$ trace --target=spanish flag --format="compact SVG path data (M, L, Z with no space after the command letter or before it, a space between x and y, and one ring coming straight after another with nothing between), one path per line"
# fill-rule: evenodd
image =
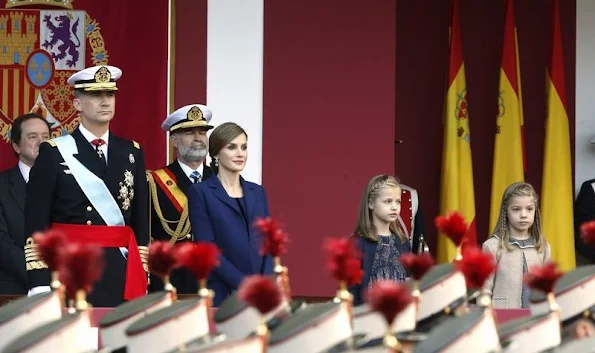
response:
M565 77L558 2L554 0L551 39L551 47L548 65L546 72L546 86L547 108L542 194L542 230L551 246L553 260L557 262L563 270L567 271L575 268L574 230L573 219L573 192L570 135L567 111L566 84Z
M502 195L507 186L515 182L524 181L524 154L522 128L523 124L523 117L520 70L517 40L514 16L513 0L507 0L504 33L504 37L500 77L498 101L498 110L493 162L490 220L490 232L493 230L498 220L501 203Z
M444 121L444 140L442 162L441 193L440 211L442 216L454 211L459 211L470 225L468 232L462 244L473 244L477 243L475 220L475 204L472 159L470 140L469 119L466 92L466 86L465 69L462 52L458 0L454 0L452 7L452 25L450 43L450 53L448 79L448 89L446 95L446 101ZM438 238L437 258L439 262L448 262L453 260L456 254L456 247L441 233Z

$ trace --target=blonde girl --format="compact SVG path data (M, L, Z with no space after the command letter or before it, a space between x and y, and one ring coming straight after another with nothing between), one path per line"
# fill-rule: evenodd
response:
M371 179L364 190L360 204L359 215L354 235L362 255L362 267L364 274L361 285L351 286L350 290L354 297L354 304L358 305L364 301L362 292L375 282L381 280L391 280L402 282L407 278L407 273L399 261L401 254L411 251L409 242L396 223L400 212L402 191L399 181L390 175L378 175Z
M524 285L523 280L524 275L534 266L540 266L551 259L551 251L550 247L541 231L541 217L539 209L539 198L532 185L524 182L519 182L509 185L503 194L498 222L491 236L483 244L483 250L491 253L496 258L497 264L495 275L488 280L484 289L491 293L493 306L497 308L525 308L529 306L529 288Z

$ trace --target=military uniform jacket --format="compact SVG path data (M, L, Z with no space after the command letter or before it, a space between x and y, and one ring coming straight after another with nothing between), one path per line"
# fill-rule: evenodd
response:
M176 233L176 229L183 229L188 231L178 231L177 238L174 242L192 241L192 229L188 228L190 224L187 212L182 221L185 224L179 224L187 204L187 195L191 182L189 178L182 169L177 159L165 168L151 172L149 177L151 198L150 202L151 212L150 231L152 240L163 240L172 241L172 233ZM197 281L191 273L184 269L174 269L169 277L171 282L179 294L196 294L198 290ZM149 288L151 292L163 290L163 283L159 277L152 275ZM204 165L202 180L206 180L212 174L210 168ZM160 174L166 178L159 178Z
M45 230L53 223L89 225L107 225L92 205L74 178L55 144L51 140L41 144L38 158L30 173L25 210L25 233L28 237L25 247L33 242L31 236L34 232ZM147 246L149 241L148 224L148 192L143 151L138 143L120 138L110 133L108 143L107 166L104 160L100 159L94 148L77 128L71 134L77 144L78 154L73 156L92 172L102 179L114 198L122 213L125 223L133 229L138 246ZM104 269L102 278L94 284L93 290L87 298L96 307L109 307L119 305L123 300L126 260L118 248L104 248ZM28 258L26 266L30 288L50 284L49 272L43 262ZM134 182L131 204L126 208L125 201L120 195L120 189L125 177L125 172L131 172Z
M397 223L399 227L408 238L409 238L412 252L417 253L421 253L425 243L424 239L422 239L423 235L423 217L419 203L419 199L417 191L409 186L401 184L402 193L401 200L401 209Z

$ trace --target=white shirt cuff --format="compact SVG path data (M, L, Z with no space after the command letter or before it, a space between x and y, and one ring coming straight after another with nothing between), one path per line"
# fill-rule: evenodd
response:
M49 292L51 291L51 287L49 286L38 286L29 290L27 296L29 297L40 293Z

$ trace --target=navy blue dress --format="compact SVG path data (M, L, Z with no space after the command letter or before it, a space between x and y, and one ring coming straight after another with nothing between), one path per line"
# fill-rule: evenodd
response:
M385 280L390 280L398 282L404 282L408 276L406 271L398 259L400 258L401 252L404 250L399 237L395 234L388 236L380 236L377 246L372 266L368 288L372 286L374 282Z
M362 237L354 237L362 254L362 267L364 274L361 283L348 287L354 298L354 305L361 305L365 300L364 292L368 289L370 285L379 280L394 280L400 282L404 281L409 276L398 260L401 254L411 252L411 247L409 241L401 241L398 235L394 234L390 236L380 236L378 242Z

